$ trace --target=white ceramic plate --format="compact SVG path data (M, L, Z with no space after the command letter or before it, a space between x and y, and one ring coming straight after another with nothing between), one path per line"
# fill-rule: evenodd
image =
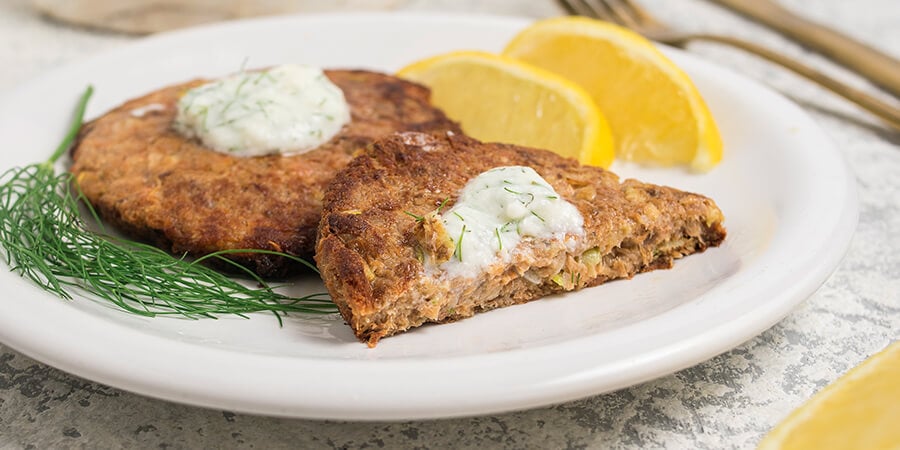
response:
M424 327L383 341L373 350L358 342L340 318L289 318L281 329L271 315L198 321L135 317L82 297L70 303L51 296L10 272L0 272L0 340L23 353L73 374L137 393L188 404L278 416L378 420L484 414L539 406L606 392L674 372L726 351L772 326L825 281L846 250L857 220L854 182L840 156L816 124L795 105L755 82L679 51L665 51L695 79L720 126L727 147L723 163L707 175L694 175L678 170L652 170L615 164L618 173L706 194L715 199L725 214L729 236L722 246L677 262L675 268L488 313L458 323ZM291 62L392 71L417 59L445 51L474 48L496 51L529 21L519 19L461 16L367 14L292 17L236 22L152 37L51 72L17 89L0 101L0 134L4 140L0 169L45 160L59 140L78 96L89 82L97 88L87 115L92 118L125 100L159 87L193 77L221 75L237 70L247 58L249 67ZM297 292L322 290L313 279L294 288Z

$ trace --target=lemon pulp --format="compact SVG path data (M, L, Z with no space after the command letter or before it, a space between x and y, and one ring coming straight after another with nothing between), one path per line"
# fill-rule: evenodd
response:
M560 76L510 58L484 52L464 51L440 55L411 64L398 72L399 76L424 84L432 90L432 103L443 110L450 118L458 121L466 134L483 141L509 143L552 150L562 155L579 159L582 163L608 167L614 156L611 133L607 122L588 93L576 84Z

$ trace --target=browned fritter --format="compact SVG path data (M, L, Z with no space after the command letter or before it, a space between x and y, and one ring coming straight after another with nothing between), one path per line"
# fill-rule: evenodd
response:
M526 302L545 295L597 285L612 279L629 278L639 272L671 267L674 259L718 245L725 237L722 214L711 198L629 179L621 183L615 174L597 167L581 166L578 162L547 151L502 144L487 144L459 135L436 136L406 132L378 142L367 154L357 157L328 187L315 258L330 294L358 338L373 347L380 339L428 322L446 322L468 317L480 311ZM575 205L583 217L585 233L573 252L562 243L548 243L526 237L512 254L511 263L492 266L474 278L449 278L431 263L448 259L444 246L434 244L441 239L429 225L429 220L441 220L432 213L449 196L445 209L451 207L467 181L492 168L513 165L533 167L564 199ZM426 217L419 221L410 215Z
M428 88L392 76L366 71L329 70L324 73L343 91L351 110L351 121L330 141L310 152L292 156L237 157L209 150L196 140L186 139L172 129L178 99L185 91L206 81L198 80L165 88L128 102L84 126L72 155L74 162L71 169L85 195L105 220L128 234L174 252L201 255L221 250L244 248L274 250L307 258L313 254L325 187L338 171L345 167L355 152L396 131L414 130L428 132L459 131L458 125L429 103ZM259 254L243 254L233 258L265 277L278 277L297 271L300 266L285 258ZM150 105L163 105L145 109L142 117L132 112Z

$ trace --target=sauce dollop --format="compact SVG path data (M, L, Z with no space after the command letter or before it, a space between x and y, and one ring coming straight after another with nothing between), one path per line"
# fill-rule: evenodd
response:
M330 140L346 124L350 122L350 109L340 88L330 81L320 68L297 65L281 65L267 70L238 73L194 88L186 92L178 102L174 128L184 136L198 139L206 146L216 151L236 156L248 157L275 154L295 154L307 152Z
M491 264L508 261L511 254L523 238L532 237L542 240L554 240L565 241L566 235L584 235L583 217L575 206L564 199L533 168L522 166L505 166L489 170L470 180L462 190L458 200L452 208L441 214L443 225L455 247L454 253L450 260L443 262L440 266L449 276L474 277Z

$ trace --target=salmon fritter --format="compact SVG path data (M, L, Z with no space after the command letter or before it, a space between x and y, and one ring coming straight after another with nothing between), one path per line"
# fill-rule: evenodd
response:
M426 87L385 74L359 70L325 70L326 76L342 90L351 112L351 122L329 141L309 152L288 156L237 157L208 149L197 140L185 138L172 129L179 99L188 89L204 84L207 80L197 80L164 88L128 102L83 126L73 152L71 171L84 194L103 219L130 236L153 244L176 254L204 255L221 250L258 249L282 252L311 260L326 186L338 172L346 166L357 152L371 145L373 141L399 131L418 131L428 133L459 132L459 126L429 103L430 92ZM300 271L303 265L284 257L257 253L242 253L228 256L263 277L282 277Z
M439 323L463 319L481 311L527 302L548 295L593 286L615 279L630 278L640 272L671 267L674 260L719 245L725 237L724 218L716 203L704 196L633 180L622 181L613 173L598 167L586 166L548 151L503 144L489 144L451 133L441 136L405 132L377 142L371 150L357 158L331 182L326 194L315 259L330 294L358 338L373 347L380 339L432 321ZM450 211L468 182L486 171L503 166L524 166L532 168L566 201L575 207L583 218L583 233L567 234L564 239L544 239L524 235L516 247L509 250L509 261L497 260L475 275L455 276L441 266L452 258L453 236L442 235L440 211Z

